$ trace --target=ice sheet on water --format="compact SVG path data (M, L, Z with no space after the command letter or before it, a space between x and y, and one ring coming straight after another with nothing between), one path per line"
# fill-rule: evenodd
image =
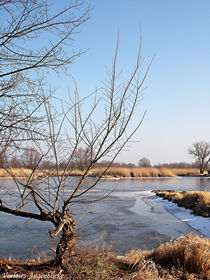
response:
M150 191L140 191L138 192L133 192L137 195L140 195L145 197L154 196L155 196L154 192Z

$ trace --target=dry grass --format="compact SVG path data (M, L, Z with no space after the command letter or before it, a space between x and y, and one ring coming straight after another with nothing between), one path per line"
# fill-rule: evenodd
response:
M105 177L117 177L115 178L130 177L172 177L177 176L173 174L173 173L170 169L166 169L160 168L161 169L149 167L150 168L142 168L144 167L139 168L135 168L117 167L110 167L106 172ZM96 168L98 169L93 169L91 173L94 176L99 176L105 170L102 168Z
M131 177L130 173L130 169L128 168L122 168L114 167L110 167L106 172L104 177L117 177L115 178L124 177ZM104 173L105 168L95 168L91 170L91 175L94 176L102 176L100 175Z
M189 168L183 169L185 168L181 169L183 168L172 168L174 169L169 169L177 176L200 176L200 173L198 168ZM205 172L204 175L208 173L206 172Z
M182 236L176 240L160 245L160 247L154 250L150 251L131 251L126 257L126 262L133 265L140 274L140 279L144 279L141 276L142 271L146 271L146 267L150 267L149 271L153 273L151 278L144 278L147 279L210 279L210 240L206 238L202 238L196 235L191 234L186 236Z
M31 169L23 168L12 168L7 170L0 168L0 177L10 177L14 176L15 177L26 177L30 175L32 171ZM40 171L36 171L36 174L40 174Z
M188 176L199 176L199 169L179 169L159 168L149 167L145 168L141 167L132 168L120 167L110 167L106 172L105 177L113 177L117 178L130 177L165 177ZM12 168L7 171L3 169L0 169L0 177L12 177L11 174L15 177L26 177L31 174L32 170L24 168ZM50 175L54 176L58 173L55 169L47 170L41 169L36 171L36 176L44 176L50 173ZM105 168L93 168L89 173L89 175L94 176L100 176L104 172ZM80 176L84 173L80 170L76 169L71 171L66 171L66 175L76 176ZM62 169L59 172L60 176L62 173Z
M4 169L0 168L0 177L28 177L32 173L32 169L22 168L16 168ZM40 177L48 175L55 176L57 175L57 172L55 169L48 170L42 169L37 169L34 174L36 177ZM83 174L84 173L80 170L76 169L69 172L67 170L66 175L78 176ZM60 175L62 175L62 168L58 173Z
M199 169L179 169L159 168L149 167L145 168L141 167L134 168L118 167L110 167L107 172L106 171L105 177L165 177L186 176L195 176L199 175ZM91 170L91 175L94 176L99 176L105 170L102 168L96 168Z
M160 196L173 202L180 206L190 209L191 209L193 214L198 215L205 217L210 217L210 192L198 191L184 191L180 192L176 191L155 191L156 195Z
M117 257L108 251L95 249L77 248L69 257L69 261L65 271L58 267L53 266L53 261L49 262L34 264L36 263L23 263L0 261L0 278L5 273L13 274L16 273L27 275L32 273L37 274L41 279L51 279L46 277L47 274L55 275L61 274L59 279L80 280L86 279L92 280L96 279L117 280L171 280L187 280L210 279L210 240L191 234L187 236L182 236L176 240L163 244L157 249L149 251L132 251L124 257ZM39 276L43 275L43 278Z

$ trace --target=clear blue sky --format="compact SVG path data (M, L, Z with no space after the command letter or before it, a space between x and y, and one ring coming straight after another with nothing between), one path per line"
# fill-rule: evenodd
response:
M90 4L94 7L89 21L81 29L81 33L76 37L75 46L88 49L87 53L78 59L70 68L71 73L77 81L80 93L83 97L99 86L106 77L105 66L110 66L115 49L118 27L120 31L119 69L128 74L134 65L139 43L139 30L141 25L143 40L142 54L145 58L147 64L154 54L156 55L145 84L147 88L138 113L142 114L146 108L147 113L143 123L133 140L140 141L131 145L128 151L123 153L119 156L118 161L137 163L141 157L148 157L152 164L167 162L182 161L191 162L192 158L188 154L187 149L195 141L210 141L210 5L210 0L91 0ZM61 92L68 81L57 89Z

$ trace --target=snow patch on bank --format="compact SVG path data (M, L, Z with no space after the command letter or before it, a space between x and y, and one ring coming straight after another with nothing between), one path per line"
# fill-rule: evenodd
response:
M157 197L159 198L155 198L154 201L163 205L167 211L174 215L177 218L188 224L189 226L198 231L203 235L209 238L210 236L210 218L206 218L192 214L190 209L186 209L182 207L179 207L174 203L167 200L162 200L164 199Z

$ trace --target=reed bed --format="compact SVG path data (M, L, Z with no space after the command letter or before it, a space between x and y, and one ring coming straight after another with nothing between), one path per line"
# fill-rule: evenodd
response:
M118 177L116 178L123 177L167 177L186 176L195 176L199 175L199 169L171 169L167 168L143 167L130 168L122 167L110 167L106 172L104 176L105 177ZM95 168L91 170L91 175L94 176L99 176L104 172L104 168Z
M89 170L89 175L94 177L103 175L103 177L109 177L122 178L129 177L127 178L134 177L165 177L188 176L199 176L199 169L171 169L167 168L143 167L130 168L122 167L111 167L104 173L105 168L93 168L90 172ZM0 168L0 177L27 177L31 174L32 170L25 168L13 168L6 170ZM35 176L39 177L49 175L49 174L53 176L57 175L57 169L36 169ZM76 169L72 170L67 170L65 174L66 176L70 175L71 176L79 176L83 175L83 171ZM58 172L59 177L64 172L61 168Z
M0 177L29 177L32 173L33 172L32 169L22 168L12 168L4 169L0 168ZM63 170L61 169L57 171L56 169L38 169L34 172L34 176L37 177L51 176L55 176L58 174L60 177L63 173ZM83 175L83 172L81 170L75 169L73 170L67 170L65 173L66 176L70 175L73 176L79 176Z
M202 191L155 191L156 195L157 195L164 198L169 200L177 204L178 206L188 208L186 209L191 209L193 214L198 215L205 217L210 217L210 192Z
M0 168L0 177L28 177L32 172L32 170L31 169L23 168L16 168L4 169ZM37 170L35 173L35 174L40 175L43 173Z
M181 168L171 168L173 169L169 169L177 176L199 176L200 174L199 169L197 168L185 168L187 169ZM204 175L207 175L207 172L205 172Z
M127 178L134 177L169 177L167 176L172 177L176 176L169 170L171 169L165 170L167 169L149 168L134 168L116 167L110 167L106 172L104 175L104 177L114 177L118 178L129 177ZM91 174L94 176L100 176L104 171L104 169L102 168L95 168L97 169L93 169Z

